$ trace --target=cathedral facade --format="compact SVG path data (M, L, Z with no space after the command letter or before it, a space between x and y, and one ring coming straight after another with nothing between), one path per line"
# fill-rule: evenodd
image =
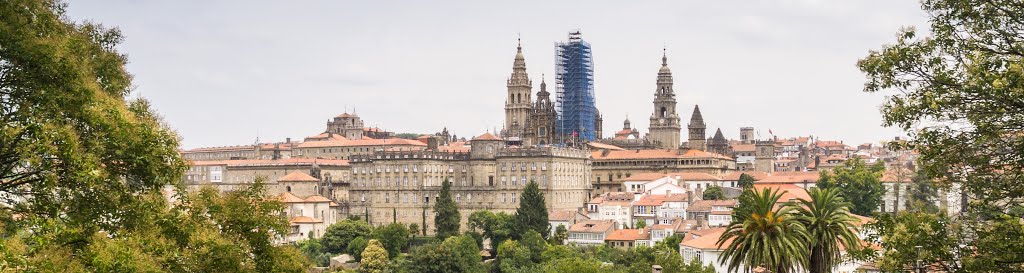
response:
M654 110L650 118L649 133L649 140L659 148L666 149L677 149L680 145L681 131L680 118L676 111L676 103L675 94L673 90L673 83L672 74L667 64L667 57L663 51L662 65L658 73L656 85L655 97L653 102Z
M507 95L505 103L505 119L503 128L500 135L504 139L514 143L519 143L523 146L547 145L571 140L571 136L560 136L557 131L558 119L558 114L543 76L535 102L532 97L532 81L527 73L525 60L521 45L518 45L513 64L513 71L507 81ZM601 121L600 114L595 114L595 120L599 125ZM600 124L596 133L600 134Z

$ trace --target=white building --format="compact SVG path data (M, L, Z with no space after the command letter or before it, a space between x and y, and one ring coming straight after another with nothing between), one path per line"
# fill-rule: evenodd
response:
M569 228L567 242L571 244L582 245L598 245L605 244L605 239L612 231L616 230L614 221L609 220L585 220L576 223Z

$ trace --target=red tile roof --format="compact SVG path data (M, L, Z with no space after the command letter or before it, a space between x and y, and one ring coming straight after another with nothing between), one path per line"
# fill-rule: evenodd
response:
M289 222L298 224L305 223L322 223L323 221L318 219L305 216L298 216L290 219Z
M502 140L490 133L485 133L483 134L473 138L472 140Z
M277 198L280 202L285 203L300 203L304 202L304 200L288 192L284 192L280 194L279 194Z
M292 172L278 179L277 181L282 182L316 182L320 180L311 176L303 172Z
M605 241L626 241L645 240L650 238L650 233L645 229L621 229L610 232L606 237Z
M313 195L304 199L305 202L331 202L331 200L319 195Z
M570 227L568 231L572 232L595 233L603 233L608 231L614 228L614 220L583 220L585 221L580 221Z

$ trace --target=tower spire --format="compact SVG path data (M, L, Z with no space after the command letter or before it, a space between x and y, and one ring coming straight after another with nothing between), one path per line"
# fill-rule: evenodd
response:
M663 52L662 63L663 66L667 66L667 50L664 46L663 48Z

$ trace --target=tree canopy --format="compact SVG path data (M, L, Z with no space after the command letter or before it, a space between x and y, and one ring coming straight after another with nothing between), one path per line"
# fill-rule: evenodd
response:
M868 216L874 213L879 207L882 201L882 197L886 191L881 181L882 174L885 168L882 164L868 164L857 158L852 158L831 170L821 172L817 187L825 189L836 188L842 197L853 205L850 210L852 213L864 216Z
M458 206L453 199L451 195L450 188L451 186L449 181L445 179L442 184L442 188L434 205L435 218L434 219L436 236L440 239L444 239L458 234L460 225L460 214L458 210Z
M707 187L707 188L703 193L702 198L705 200L721 200L725 199L725 195L721 187L714 185L712 185Z
M516 222L525 229L519 230L517 234L521 234L528 230L532 230L545 237L550 234L550 229L548 219L548 211L546 207L545 199L536 182L531 180L526 186L520 199L520 203L516 213ZM512 237L519 237L514 235Z

